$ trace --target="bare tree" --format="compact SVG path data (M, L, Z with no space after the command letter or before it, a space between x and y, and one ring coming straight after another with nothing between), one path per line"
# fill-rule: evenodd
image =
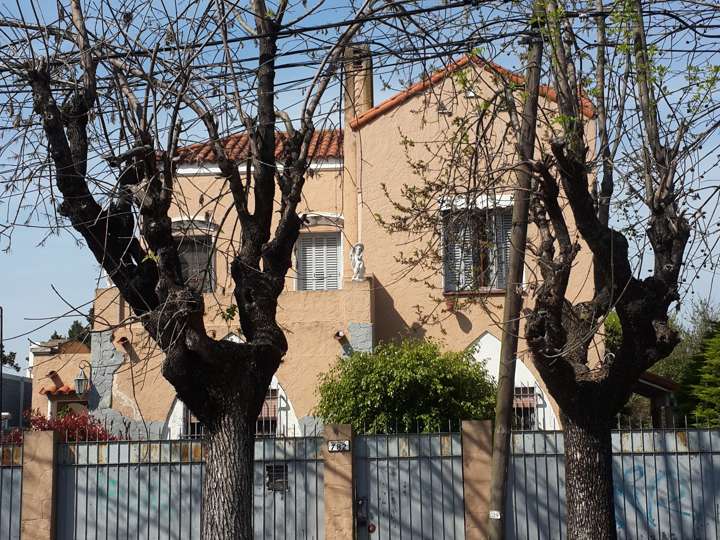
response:
M278 101L277 65L280 39L296 37L301 44L308 38L297 28L323 4L307 8L282 0L271 7L263 0L254 0L247 6L225 0L176 5L172 11L150 5L106 3L83 5L80 0L71 0L68 7L58 2L57 20L46 23L33 2L27 10L1 19L0 70L7 100L1 111L16 136L2 148L6 157L19 155L6 190L18 197L17 217L28 207L27 219L61 215L54 228L66 220L86 244L150 336L165 354L161 371L183 401L207 429L208 451L204 484L202 538L251 539L254 427L271 379L287 349L287 341L276 320L277 299L283 289L302 219L298 213L318 107L342 60L343 50L369 16L393 4L368 0L334 25L325 25L324 45L304 76L304 98L294 122ZM175 198L176 163L182 142L193 136L210 138L224 188L230 191L241 237L230 266L244 343L215 340L208 335L203 322L204 296L189 285L182 270L169 214ZM235 163L227 156L222 138L237 120L250 138L251 160L246 164ZM276 122L286 130L280 168L276 165ZM241 44L248 44L249 59L238 55ZM7 235L15 217L2 230Z
M700 76L709 87L697 104L689 93L671 90L665 75L678 69L678 60L673 64L656 52L664 37L650 27L655 44L648 44L648 23L658 24L663 18L649 13L640 0L613 6L620 14L615 31L624 47L624 68L616 78L628 100L632 96L636 119L629 118L632 108L619 102L621 113L610 115L611 106L605 91L608 77L606 12L600 3L596 10L597 58L595 63L598 140L599 181L594 181L589 171L596 157L589 155L587 137L580 113L584 92L582 59L579 42L581 32L560 15L568 8L553 1L547 3L546 36L551 49L552 76L557 90L562 129L550 142L551 153L535 164L538 180L532 216L543 240L539 253L542 284L536 289L535 304L527 316L526 337L536 367L560 407L565 437L566 481L569 537L576 538L615 538L610 430L613 419L632 394L633 386L644 371L671 352L680 339L668 321L668 310L681 300L683 263L694 226L702 233L702 212L692 202L692 193L699 187L692 167L705 167L696 150L717 133L717 76ZM628 165L626 171L625 186L642 219L647 246L652 252L652 274L643 278L637 274L629 241L610 219L611 199L618 186L618 164ZM567 219L559 210L561 196L567 198L579 235L593 254L594 294L590 301L573 303L567 299L568 282L580 243L569 236ZM604 318L613 308L618 314L624 335L617 352L594 361L588 352ZM699 207L718 202L712 191L707 191ZM616 151L618 144L626 145L624 160ZM660 117L667 115L672 119L661 125ZM612 122L619 133L611 138Z
M514 77L495 70L496 78L513 96L503 100L500 89L474 115L461 119L435 156L447 166L413 162L411 141L408 154L422 177L432 177L420 187L406 186L403 201L395 201L395 215L386 217L387 228L428 238L424 250L403 259L407 264L435 270L442 257L442 208L436 201L459 194L469 200L502 186L501 173L519 169L530 160L534 175L530 217L538 232L537 244L528 247L534 256L527 268L533 298L524 311L525 342L538 372L559 406L565 437L568 538L616 538L610 428L641 374L672 351L679 339L668 320L669 310L677 309L703 266L712 266L718 230L711 222L718 209L718 185L704 177L717 163L720 81L717 68L716 8L695 2L568 2L546 1L538 22L545 48L543 72L555 104L545 104L537 114L547 138L538 137L535 153L529 158L520 152L508 151L485 135L493 123L519 136L513 112L531 91ZM589 249L593 262L593 279L588 281L589 301L578 301L569 287L580 251ZM619 315L623 337L615 355L602 354L603 319L613 310ZM453 174L463 168L468 174Z

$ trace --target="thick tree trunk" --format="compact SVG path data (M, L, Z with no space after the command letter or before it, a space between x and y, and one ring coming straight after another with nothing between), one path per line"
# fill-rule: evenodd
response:
M611 432L610 421L604 422L595 418L581 418L563 414L565 458L565 477L567 528L567 539L572 540L613 540L617 538L613 495Z
M207 433L207 449L203 493L202 536L203 540L253 540L252 520L254 437L254 424L244 407L231 408Z

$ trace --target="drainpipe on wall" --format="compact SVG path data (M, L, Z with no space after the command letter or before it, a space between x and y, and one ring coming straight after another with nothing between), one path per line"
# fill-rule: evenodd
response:
M373 69L371 52L368 43L356 43L348 46L345 52L345 90L344 94L345 104L345 123L346 137L350 136L350 121L373 107L374 101ZM362 169L362 147L358 135L353 135L352 143L353 147L352 164L356 187L355 216L355 233L354 244L362 242L362 214L363 202Z

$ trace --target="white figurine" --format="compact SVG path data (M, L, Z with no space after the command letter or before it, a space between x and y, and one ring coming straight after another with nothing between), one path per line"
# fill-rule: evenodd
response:
M365 278L365 265L363 260L364 246L361 242L352 247L350 254L351 264L353 271L352 281L363 281Z

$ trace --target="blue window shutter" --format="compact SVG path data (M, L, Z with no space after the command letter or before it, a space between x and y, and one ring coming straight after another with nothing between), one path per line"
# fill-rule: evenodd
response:
M454 215L451 213L446 213L443 217L443 260L444 266L443 270L444 282L444 290L448 292L453 292L459 290L459 286L462 254L461 251L461 244L458 240L456 232Z
M476 274L478 265L478 237L477 222L474 216L466 212L449 212L444 216L443 225L443 265L444 287L445 292L470 291L476 289L478 281Z
M511 245L510 240L512 225L512 208L499 208L495 214L495 230L496 254L495 277L495 286L503 289L507 287L508 269Z

